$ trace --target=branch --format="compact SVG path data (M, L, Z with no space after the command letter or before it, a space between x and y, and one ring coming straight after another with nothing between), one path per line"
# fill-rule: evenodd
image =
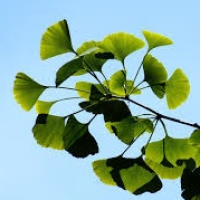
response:
M152 113L154 113L157 117L172 121L177 123L182 124L193 127L199 129L200 129L200 125L197 123L191 123L184 121L183 121L179 119L164 115L148 107L133 100L129 98L121 97L116 97L119 99L125 100L130 102L143 108L151 112Z

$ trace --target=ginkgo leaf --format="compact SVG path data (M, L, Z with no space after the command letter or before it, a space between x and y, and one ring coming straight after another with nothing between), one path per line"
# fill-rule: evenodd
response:
M16 76L16 78L14 82L14 86L13 90L14 96L16 100L21 106L21 107L27 111L29 111L34 105L38 99L39 97L47 87L39 84L28 76L26 74L19 72Z
M149 51L153 49L154 48L162 46L169 45L173 44L172 40L168 38L167 37L157 33L152 32L145 30L144 29L143 34L144 36L147 41L147 42L149 46Z
M83 63L83 59L84 58L80 57L76 59L74 59L70 61L64 65L57 71L56 76L56 86L58 86L65 81L70 77L74 75L75 73L79 73L80 76L82 74L79 72L84 70L83 74L84 73L85 73L85 69Z
M117 59L123 62L126 57L130 54L137 50L141 49L146 44L140 39L135 37L134 35L125 33L123 32L118 32L120 33L116 33L106 36L103 41L99 43L99 47L107 51L107 52L111 52L114 56L116 60Z
M196 147L200 148L200 130L196 129L198 130L193 131L193 132L190 137L189 140L190 144Z
M147 131L151 133L153 130L153 126L152 122L148 119L142 119L136 118L131 116L119 122L107 122L105 125L111 133L115 133L115 134L123 143L130 145L134 138L142 134Z
M58 101L53 101L49 102L43 101L38 100L35 105L36 111L38 114L48 114L50 109L51 109L51 107Z
M134 82L131 80L126 80L125 87L126 85L126 91L127 95L131 95L132 94L137 95L142 93L142 91L138 88L134 87Z
M82 82L77 82L75 88L77 91L79 96L87 100L90 100L92 86L94 86L103 94L105 94L105 86L99 84L95 84L87 82L86 82L80 81Z
M88 112L90 112L94 114L103 114L104 116L104 121L107 122L118 122L126 118L131 116L131 113L128 107L125 102L116 100L110 100L108 101L101 101L96 104L91 104L91 102L81 102L79 105L80 107L84 109Z
M91 41L85 42L78 48L77 47L76 53L80 56L84 56L91 53L96 50L98 49L98 47L96 41L92 40Z
M71 52L75 52L72 46L70 35L67 22L66 20L62 20L51 26L46 30L42 37L41 42L40 51L40 55L42 59L47 59L64 53Z
M163 140L155 142L150 143L145 150L145 161L157 174L163 178L172 179L174 179L180 177L185 167L185 165L183 162L180 166L177 162L180 160L187 160L192 157L195 158L196 153L196 149L189 144L189 140L187 139L178 139L167 136L163 139Z
M151 87L153 92L160 98L162 98L164 95L164 90L162 86L166 81L167 79L167 72L162 63L161 63L154 57L149 54L147 54L144 59L143 63L144 75L144 81L148 82L148 83Z
M44 147L49 147L55 149L60 150L64 149L64 141L63 141L65 126L65 120L63 117L45 114L39 114L36 120L36 123L33 128L32 131L36 140L37 140L37 143Z
M77 121L77 120L73 115L69 117L65 130L64 137L64 142L65 150L72 154L72 155L76 157L83 158L91 154L92 155L98 153L98 146L93 136L89 133L88 128L88 124L83 124Z
M174 109L180 105L185 101L187 100L190 90L190 84L188 79L181 69L176 69L168 81L166 82L165 87L166 97L168 106L170 109Z
M105 160L98 160L94 162L93 163L93 168L95 173L100 179L103 183L115 186L117 186L125 190L127 190L134 194L138 195L143 193L145 192L149 192L153 193L158 191L162 188L162 184L160 180L156 174L155 175L154 171L149 168L142 159L141 157L134 159L118 157L114 158L113 158Z

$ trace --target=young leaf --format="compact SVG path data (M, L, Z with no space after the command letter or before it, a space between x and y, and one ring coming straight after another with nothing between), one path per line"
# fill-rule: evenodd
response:
M124 88L126 87L125 84L125 76L126 76L124 71L122 70L115 72L111 77L109 81L109 87L112 93L120 96L125 96L126 89Z
M48 114L50 109L51 109L51 107L58 101L53 101L49 102L43 101L38 100L35 105L36 109L36 112L39 114Z
M39 84L28 76L26 74L19 72L16 76L16 78L14 82L14 86L13 90L14 96L16 100L21 106L24 110L29 111L34 105L38 99L39 97L47 87Z
M126 57L130 54L137 50L141 49L145 45L143 41L140 39L135 37L134 35L121 32L117 33L116 33L106 36L103 41L99 43L99 47L103 49L108 52L110 52L114 55L115 59L117 59L123 62Z
M94 154L98 153L98 147L96 142L93 136L89 133L88 128L88 124L83 124L77 121L75 117L73 115L69 117L65 130L64 137L64 142L65 150L67 151L74 156L83 158L89 155L90 154L94 155Z
M145 56L143 64L144 74L144 79L151 87L154 93L160 98L161 98L164 96L164 92L162 86L162 84L166 82L167 78L167 73L162 63L161 63L155 58L149 54Z
M131 159L119 157L115 157L117 158L113 158L105 160L100 160L93 162L93 167L94 171L96 174L100 179L100 180L106 184L112 185L116 185L121 188L125 190L127 190L134 194L138 195L143 193L145 192L149 192L153 193L158 191L162 188L162 184L160 180L156 174L148 167L142 159L141 157L135 159Z
M72 46L70 35L67 22L66 20L63 20L49 27L43 35L41 41L40 51L40 55L43 60L52 57L65 53L70 52L75 52Z
M166 83L165 85L165 89L167 101L168 106L170 109L174 109L183 103L187 98L189 94L190 90L190 86L188 78L186 76L181 69L176 69L172 76L170 78Z
M39 114L36 120L36 123L33 128L32 131L36 140L37 140L37 143L44 147L49 147L55 149L60 150L64 149L64 143L63 139L65 127L65 119L62 117L52 115L44 114Z
M151 133L153 129L153 125L151 121L148 119L139 119L131 116L119 122L108 122L105 124L108 129L111 133L115 133L115 134L120 140L126 144L130 145L134 138L138 136L147 131Z
M147 41L148 45L149 45L149 49L148 49L149 51L153 49L154 48L162 46L169 45L173 44L172 40L160 34L144 30L143 33L144 36Z
M191 135L189 139L189 143L194 146L200 148L200 130L195 130Z
M56 76L56 86L58 86L66 80L71 76L75 75L74 74L79 72L79 76L80 75L81 75L80 71L82 71L84 70L85 73L85 69L83 63L83 58L81 57L74 59L64 65L57 71Z

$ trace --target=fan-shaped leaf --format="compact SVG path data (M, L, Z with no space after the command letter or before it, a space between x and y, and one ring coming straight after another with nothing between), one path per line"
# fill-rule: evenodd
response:
M48 114L50 109L51 109L51 107L58 101L53 101L49 102L43 101L38 100L35 105L36 106L36 110L38 114Z
M42 59L47 59L64 53L71 52L75 52L72 47L70 35L67 22L66 20L63 20L49 27L43 35L41 41L40 51L40 55Z
M148 43L149 47L149 51L153 49L154 48L162 46L169 45L173 44L172 40L160 34L144 30L143 33L144 36Z
M105 122L118 122L126 118L131 116L131 113L127 105L122 101L112 100L108 100L110 101L101 101L96 104L91 104L91 102L82 102L78 105L83 108L88 112L90 112L94 114L103 114Z
M189 94L190 90L190 86L189 81L185 74L183 73L181 69L176 69L172 76L170 78L166 83L165 85L165 89L168 106L171 109L173 109L177 107L183 103L187 98Z
M107 52L111 52L114 56L116 60L117 59L123 62L126 57L130 54L137 50L142 49L140 48L144 47L144 43L141 39L137 38L133 35L121 32L117 33L115 33L107 36L100 44L99 42L99 47L107 51Z
M44 147L49 147L55 149L61 150L64 149L64 143L63 139L65 127L65 121L63 117L56 116L45 114L39 114L37 118L36 123L33 128L32 131L36 140L37 140L37 143Z
M21 107L27 111L29 111L34 105L38 99L39 97L47 87L42 85L41 85L35 81L25 74L20 72L16 76L16 80L15 78L13 92L16 100L21 106Z
M185 167L185 164L183 163L180 165L176 164L178 160L186 160L192 157L195 158L196 150L196 149L192 147L189 143L188 139L176 139L168 136L164 138L166 139L156 142L150 143L147 147L145 151L145 155L146 157L145 161L157 174L163 178L175 179L176 178L180 177Z
M87 156L90 154L94 155L94 154L98 153L98 147L96 142L92 135L89 133L88 128L88 124L83 124L77 121L75 117L74 116L70 116L67 123L65 130L64 141L65 146L65 150L72 154L73 156L78 157L82 157L82 158Z
M161 63L155 58L149 54L145 56L143 64L144 74L145 77L144 78L145 81L148 82L151 87L153 91L158 97L162 98L164 95L164 90L162 86L166 81L167 79L167 73L162 63Z
M75 74L75 73L80 75L84 73L85 73L85 69L83 63L83 59L84 58L80 57L79 58L72 60L64 65L57 71L56 76L56 86L58 86L66 80L71 76Z
M128 145L132 142L134 138L142 134L146 131L148 132L152 132L153 128L153 126L152 122L148 119L142 119L136 118L131 116L119 122L108 122L107 121L106 126L111 133L115 133L116 136L123 142Z
M76 53L80 56L84 56L91 53L97 49L98 49L98 47L95 41L94 40L90 40L92 41L84 42L76 51Z
M116 185L121 188L125 190L127 190L136 195L141 194L145 192L149 192L153 193L161 189L162 188L162 184L160 180L157 176L145 163L142 159L143 158L131 159L119 157L114 158L105 160L101 160L93 162L93 167L94 171L96 174L100 179L100 180L106 184L112 185Z
M190 144L196 147L200 148L200 130L195 130L191 135L189 140Z

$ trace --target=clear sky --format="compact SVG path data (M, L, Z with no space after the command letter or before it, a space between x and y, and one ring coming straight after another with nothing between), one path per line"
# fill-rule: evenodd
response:
M184 119L191 122L200 122L199 106L200 64L198 60L200 53L199 49L200 41L200 4L198 0L183 1L179 0L160 1L156 0L147 1L143 0L138 1L130 0L117 1L109 0L94 1L90 0L84 1L55 0L16 1L8 0L1 3L0 22L0 66L1 70L0 83L0 108L1 112L0 135L0 200L85 200L94 200L110 199L121 200L168 199L181 199L179 181L164 181L164 188L159 192L155 194L146 193L140 196L134 196L129 193L118 188L107 186L100 182L93 172L90 164L93 160L117 155L124 148L114 137L109 135L99 119L93 127L95 135L100 141L100 153L96 156L81 160L75 158L63 151L55 151L43 148L37 145L32 135L31 129L35 122L36 114L34 110L28 113L24 112L14 100L12 92L13 82L17 72L22 71L34 78L39 82L53 84L56 70L62 65L66 57L62 56L45 61L41 61L39 55L39 48L41 36L47 27L64 18L68 20L74 46L78 47L84 41L93 39L100 40L109 34L119 31L124 31L142 37L141 31L145 29L164 34L174 40L174 46L163 48L154 52L163 62L170 73L178 67L182 68L190 80L191 84L191 93L188 101L175 111L167 111L166 104L154 99L145 99L143 103L153 104L154 108L175 117ZM188 127L172 125L170 129L172 133L179 137L187 135Z

